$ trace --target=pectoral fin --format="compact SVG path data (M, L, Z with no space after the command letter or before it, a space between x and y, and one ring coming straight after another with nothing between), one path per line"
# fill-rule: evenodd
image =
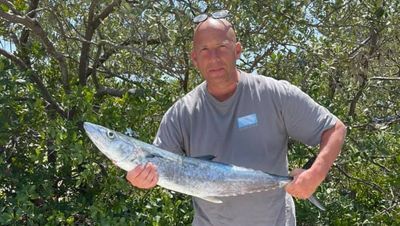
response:
M164 158L160 155L155 153L150 153L148 154L144 157L149 158L153 158L157 157L160 158Z
M200 197L200 198L213 203L223 203L223 201L215 197L211 196L206 196L208 197Z

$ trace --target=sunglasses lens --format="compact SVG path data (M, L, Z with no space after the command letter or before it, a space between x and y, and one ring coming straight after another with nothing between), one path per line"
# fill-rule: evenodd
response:
M202 22L208 18L208 15L206 14L201 14L193 18L193 22L195 23L199 23Z
M215 19L221 19L227 17L229 15L229 11L227 10L221 10L219 11L214 12L210 15ZM195 23L199 23L204 21L208 18L208 14L201 14L193 18L193 22Z
M228 10L219 10L221 11L217 11L213 13L212 12L212 17L216 19L224 18L228 16L229 12Z

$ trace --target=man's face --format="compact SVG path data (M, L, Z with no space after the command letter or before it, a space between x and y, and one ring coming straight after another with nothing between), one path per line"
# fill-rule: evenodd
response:
M221 20L208 19L199 26L195 33L193 44L194 46L192 53L192 58L193 62L208 83L218 82L225 82L232 78L232 77L236 71L236 60L240 57L241 49L241 45L236 40L233 29Z

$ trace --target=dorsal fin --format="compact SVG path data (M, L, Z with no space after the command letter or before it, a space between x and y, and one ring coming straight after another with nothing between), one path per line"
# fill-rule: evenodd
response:
M204 160L210 161L214 159L216 157L212 155L203 155L205 156L201 156L193 157L194 158Z

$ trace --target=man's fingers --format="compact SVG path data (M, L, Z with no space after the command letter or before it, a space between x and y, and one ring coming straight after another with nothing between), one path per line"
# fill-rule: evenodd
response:
M285 186L285 190L291 195L297 198L304 199L306 199L310 197L314 192L316 188L314 188L310 182L310 178L311 178L308 172L305 172L308 170L300 169L295 169L289 174L294 177L293 181L292 181Z
M133 185L139 188L143 188L146 189L154 187L158 181L158 176L155 164L149 163L143 166L142 165L138 166L134 169L128 172L126 177L129 182Z
M155 166L151 163L147 163L145 166L145 168L141 174L144 174L140 176L142 176L144 180L148 181L152 181L151 180L155 173Z
M156 186L156 185L158 181L158 175L155 170L154 173L153 172L151 176L153 176L147 180L148 182L149 189L150 188Z
M140 165L136 167L132 170L127 172L126 179L134 185L136 186L135 181L138 176L143 171L144 167Z
M291 176L295 177L299 175L306 170L303 169L297 168L295 169L290 172L290 176Z
M156 169L156 168L153 164L149 163L147 164L146 164L145 168L140 175L140 176L143 180L143 186L145 186L145 188L149 188L154 186L155 185L154 180L155 179L157 174Z

